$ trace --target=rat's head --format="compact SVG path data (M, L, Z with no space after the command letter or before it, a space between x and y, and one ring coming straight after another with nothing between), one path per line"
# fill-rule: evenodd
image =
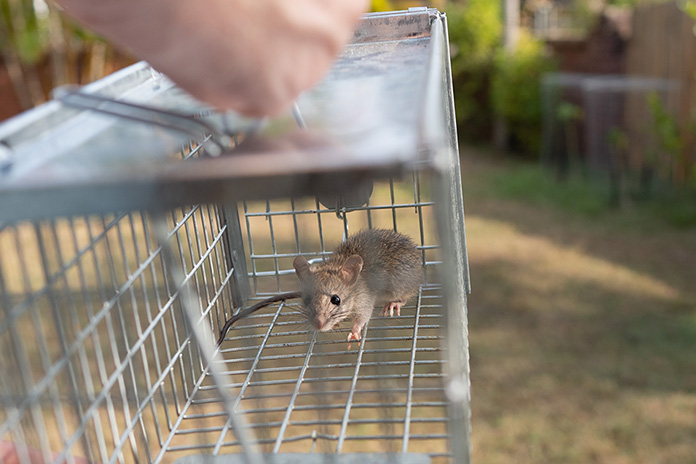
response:
M364 264L361 257L357 255L352 255L339 267L331 267L323 263L319 265L310 265L303 256L296 257L293 264L297 275L302 284L302 298L305 315L316 330L323 331L329 331L352 313L354 300L353 295L354 287Z

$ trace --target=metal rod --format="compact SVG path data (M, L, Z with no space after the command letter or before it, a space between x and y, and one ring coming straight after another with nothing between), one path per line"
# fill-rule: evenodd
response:
M265 217L269 216L300 215L310 215L326 213L334 213L334 209L321 208L317 201L317 208L309 210L308 209L298 210L274 211L255 212L245 212L246 217ZM392 204L386 205L367 205L359 207L351 207L349 212L364 211L393 210L397 209L422 207L435 205L435 203L431 201L425 201L418 203L397 203L393 199Z
M220 131L214 126L199 118L193 118L187 115L153 107L111 98L96 94L80 92L79 88L75 86L64 86L54 89L54 97L63 104L79 109L90 110L113 116L162 127L189 135L193 140L198 140L208 134L215 147L209 147L208 152L213 156L219 156L231 143L230 137Z
M289 423L290 417L292 413L299 390L304 380L304 375L312 355L314 345L316 341L316 333L315 331L309 343L304 363L302 368L295 383L295 388L287 408L286 413L274 444L273 453L278 453L283 441L285 431Z
M261 464L262 460L248 434L246 422L233 408L234 399L225 386L231 384L224 374L219 373L217 365L218 356L214 346L214 337L209 327L199 320L201 312L197 305L198 301L186 282L183 272L177 265L169 242L167 230L163 216L159 215L154 222L155 232L161 247L164 257L167 262L172 274L172 278L175 284L182 292L181 303L192 334L196 341L207 366L209 374L218 388L218 393L223 399L223 404L233 426L236 435L242 446L248 464Z
M269 325L265 335L258 349L257 354L252 364L248 370L245 380L234 402L232 407L235 412L248 387L254 374L260 372L257 368L260 361L263 350L269 338L275 323L282 310L283 304L280 304L277 311L276 311L273 319ZM223 439L232 424L231 420L228 419L223 428L213 452L214 456L218 454L222 445Z
M413 384L415 376L414 371L415 371L418 335L420 314L421 304L420 306L422 289L419 289L418 302L414 319L411 354L409 370L409 377L406 401L406 410L404 420L404 427L402 445L402 453L408 453L408 444L410 433L411 414L412 410Z
M357 359L355 365L355 369L351 381L351 385L347 402L346 401L345 410L341 425L338 442L336 448L336 453L341 453L346 434L346 432L353 400L354 396L363 355L364 355L368 329L368 324L366 323L364 327L364 334L360 346ZM331 378L326 377L322 380L331 380ZM364 381L367 377L363 376Z

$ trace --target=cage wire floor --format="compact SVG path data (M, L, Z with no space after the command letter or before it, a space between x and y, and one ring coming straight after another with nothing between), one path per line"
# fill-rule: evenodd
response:
M273 306L262 314L251 317L234 330L222 346L224 368L235 381L230 387L240 399L239 403L264 450L276 452L363 452L419 450L441 455L447 452L446 403L442 394L439 336L442 317L437 287L423 287L413 305L407 306L401 316L392 318L374 317L365 331L360 346L353 342L351 350L347 350L347 329L329 333L316 333L300 318L293 315L293 304ZM180 427L180 433L214 430L227 418L214 410L217 399L215 389L207 379L202 380ZM237 444L230 435L221 442L223 449Z

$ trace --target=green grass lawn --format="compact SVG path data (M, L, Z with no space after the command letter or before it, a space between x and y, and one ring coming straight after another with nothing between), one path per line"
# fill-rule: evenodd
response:
M604 197L582 182L560 187L536 166L500 161L463 149L462 154L467 236L473 289L469 302L472 382L474 463L696 463L696 227L670 222L657 203L618 210L605 206Z

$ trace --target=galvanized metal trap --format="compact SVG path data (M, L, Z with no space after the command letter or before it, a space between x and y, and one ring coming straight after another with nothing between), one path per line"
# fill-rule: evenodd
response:
M469 395L466 295L468 288L462 200L444 16L433 9L367 15L348 48L325 81L299 99L295 113L275 120L254 121L215 111L188 96L143 62L0 125L0 403L0 462L201 462L236 457L247 462L469 462ZM322 259L348 234L367 227L391 228L410 235L418 245L427 280L399 318L372 317L359 346L346 349L347 327L330 333L315 333L297 312L297 300L272 305L235 325L218 351L213 343L226 319L241 308L272 294L299 288L291 266L294 256Z

